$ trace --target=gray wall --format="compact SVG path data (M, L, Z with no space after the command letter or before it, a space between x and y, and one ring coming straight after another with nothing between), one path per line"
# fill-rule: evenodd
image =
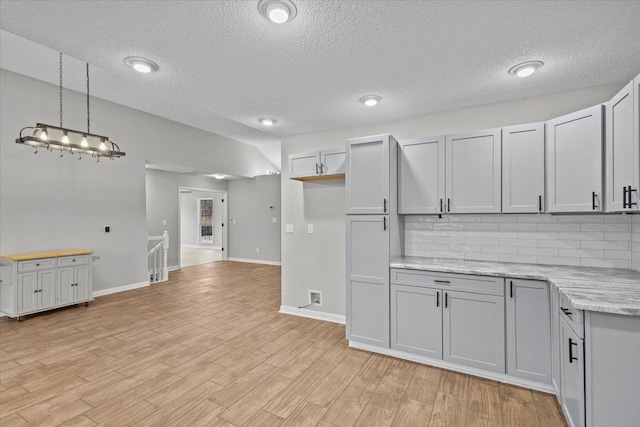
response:
M58 124L58 90L56 86L0 69L0 253L5 254L74 248L91 248L101 257L94 264L94 290L100 290L147 281L145 189L145 159L161 163L174 164L197 170L252 176L274 167L253 147L132 109L98 99L92 99L92 131L110 136L127 154L123 159L99 162L86 158L81 161L69 155L59 158L58 154L41 151L35 156L30 148L15 143L20 128L40 122ZM64 126L75 129L86 129L86 100L83 94L65 90L64 105L65 109ZM108 235L102 232L103 225L110 225L112 230ZM162 232L162 225L155 225L151 233ZM177 211L177 189L174 194Z
M180 243L183 245L197 246L205 248L221 248L222 244L222 233L223 205L222 200L225 195L221 193L198 191L193 190L191 193L180 193ZM213 199L213 242L202 243L198 241L198 199L209 198Z
M248 179L229 180L229 258L235 258L276 262L280 262L281 239L280 232L281 212L280 175L266 175ZM276 223L272 223L272 218L276 218ZM255 253L257 248L261 249L259 253Z
M633 215L632 224L632 268L636 270L640 271L640 215Z
M296 307L307 303L309 288L323 291L323 311L334 314L345 315L345 249L344 181L321 183L304 183L289 179L287 159L289 154L331 148L344 148L345 139L389 132L399 139L406 139L504 126L545 120L608 100L624 85L614 84L557 94L535 97L516 101L494 104L388 122L284 138L282 144L282 300L284 306ZM306 223L314 223L315 234L309 236L306 232ZM288 234L283 231L286 223L294 224L294 234Z
M227 181L204 177L154 170L146 170L146 229L148 234L154 236L163 234L166 229L169 233L170 243L168 255L168 266L173 267L179 266L179 259L180 247L178 238L180 225L179 220L179 214L180 198L179 187L187 187L210 190L227 191ZM163 220L167 220L167 226L162 225Z

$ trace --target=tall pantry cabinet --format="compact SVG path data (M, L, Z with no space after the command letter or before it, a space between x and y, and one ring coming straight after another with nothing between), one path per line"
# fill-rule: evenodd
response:
M402 244L401 232L403 228L402 220L397 213L396 187L397 183L397 140L388 134L365 137L346 140L346 259L346 309L347 339L361 343L388 348L390 344L390 315L389 266L392 259L402 255Z

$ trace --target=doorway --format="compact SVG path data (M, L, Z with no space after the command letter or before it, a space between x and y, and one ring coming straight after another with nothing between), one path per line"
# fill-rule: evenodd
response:
M228 250L224 250L228 240L227 224L228 208L227 192L200 188L179 187L179 233L178 240L180 244L179 263L180 268L219 261L227 259Z

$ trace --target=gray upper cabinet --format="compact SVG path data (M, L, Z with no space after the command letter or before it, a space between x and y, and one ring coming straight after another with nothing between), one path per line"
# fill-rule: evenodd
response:
M444 137L435 137L415 140L399 141L398 147L398 214L428 214L441 213L444 209L445 187L445 144Z
M584 341L576 335L564 318L560 318L560 351L561 361L560 366L562 389L561 400L560 404L565 415L567 422L570 427L585 427L585 388Z
M504 297L491 295L476 294L464 292L444 291L443 328L444 332L443 359L450 362L505 374L505 324Z
M390 212L390 148L392 144L395 151L396 141L388 134L346 140L346 214L385 214Z
M547 139L547 154L548 212L598 212L603 211L602 189L603 185L603 106L598 105L593 107L576 112L548 121L546 125Z
M445 211L453 213L499 213L501 209L501 129L488 130L455 135L446 136L446 192Z
M606 135L606 209L610 212L618 212L634 210L638 208L630 198L635 195L633 190L637 190L638 174L640 158L640 149L634 134L634 116L638 115L634 105L634 90L632 81L627 85L605 105Z
M391 348L437 359L442 359L442 291L435 289L392 284L391 289Z
M344 177L345 169L345 150L341 149L333 149L329 150L315 151L314 152L290 154L288 158L289 162L289 166L290 178L303 181L313 181L327 179L334 179Z
M390 244L388 215L349 215L346 223L347 245L346 249L347 259L346 267L347 277L347 307L346 314L347 338L352 341L389 348L390 301L389 278L389 252Z
M529 124L506 127L502 129L502 213L530 213L545 212L545 128L544 123Z
M517 280L507 279L506 311L507 337L507 373L512 376L547 384L551 384L551 319L549 286L547 282L524 280Z

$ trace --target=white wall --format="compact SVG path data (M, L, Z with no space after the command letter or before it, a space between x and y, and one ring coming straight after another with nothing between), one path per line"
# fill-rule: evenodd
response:
M179 265L180 242L178 238L180 227L180 216L179 212L180 202L179 187L186 187L210 190L227 191L227 181L204 177L154 170L146 170L146 227L148 235L162 235L165 230L169 231L170 241L170 246L168 254L168 265L173 268ZM167 225L163 226L163 220L167 220ZM192 215L195 217L195 207Z
M265 261L279 263L281 259L280 251L281 247L280 231L281 213L280 175L266 175L248 179L229 180L229 258ZM257 247L260 252L255 252ZM275 224L273 218L277 219Z
M180 193L180 245L196 246L206 248L215 248L220 249L222 246L222 214L224 193L220 193L190 190L190 193ZM210 242L199 242L198 227L198 199L209 198L213 200L213 240Z
M640 215L633 215L632 224L632 263L631 265L633 269L640 271Z
M307 289L323 290L323 312L345 315L345 255L344 181L328 181L324 183L303 183L289 179L287 157L291 153L343 147L345 139L389 132L399 139L415 138L511 125L545 120L600 103L611 98L624 84L614 84L569 92L422 116L401 120L284 138L282 142L282 222L294 224L295 233L287 234L282 231L282 302L284 306L296 307L308 303ZM316 233L310 236L305 232L307 223L314 223Z
M0 73L0 253L5 254L74 248L92 248L100 258L94 265L94 290L100 290L147 281L145 190L145 159L163 163L181 165L191 169L251 176L273 167L254 147L99 99L92 99L92 131L107 135L119 144L127 156L118 160L96 162L88 157L81 161L67 154L61 159L57 154L41 150L36 156L31 148L14 143L21 128L40 122L58 124L58 87L4 70ZM83 130L86 125L86 100L83 94L65 90L65 127ZM108 235L102 232L103 225L110 225L112 230Z

